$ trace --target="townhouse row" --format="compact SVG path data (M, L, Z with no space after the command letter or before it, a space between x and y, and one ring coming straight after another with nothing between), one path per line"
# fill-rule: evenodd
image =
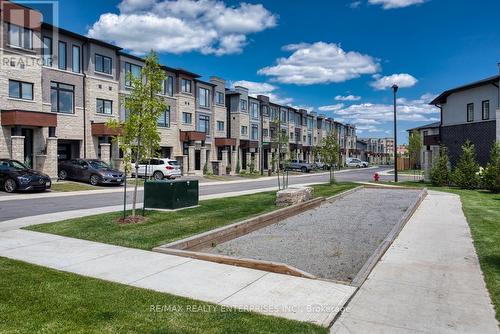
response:
M360 159L368 162L371 164L388 164L393 163L394 159L394 138L359 138L357 142L357 151L360 155Z
M44 23L40 12L2 0L0 95L0 157L17 159L56 178L58 161L77 158L99 158L118 168L122 168L122 154L113 138L118 134L105 125L111 119L124 120L128 115L123 105L124 97L131 92L130 74L138 76L144 63L143 59L126 53L119 47ZM359 157L361 153L357 148L356 130L354 126L337 122L323 115L274 103L265 96L252 97L244 86L227 89L225 79L214 77L205 82L198 74L183 69L162 66L166 76L161 94L169 106L157 121L161 139L160 157L176 159L182 164L184 174L201 174L204 170L219 174L236 173L237 169L258 171L273 169L277 156L277 149L271 142L276 131L284 131L289 139L289 149L283 158L297 159L313 162L313 147L318 146L329 131L336 130L339 135L342 163L349 157ZM280 119L280 130L275 127L274 119Z

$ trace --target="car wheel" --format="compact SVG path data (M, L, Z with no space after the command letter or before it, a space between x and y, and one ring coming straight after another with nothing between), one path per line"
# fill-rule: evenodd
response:
M153 179L158 181L163 180L164 176L162 172L158 171L156 171L155 173L154 171L153 178Z
M301 170L301 172L305 173L309 171L308 170L307 167L302 167Z
M17 188L17 184L16 184L15 180L8 178L10 179L5 180L4 184L4 188L5 192L10 193L11 193L15 192Z
M89 182L91 185L96 186L99 184L100 179L98 175L94 174L92 175L91 176Z
M61 180L66 180L68 175L67 176L67 172L65 170L61 170L60 172L59 170L58 177Z

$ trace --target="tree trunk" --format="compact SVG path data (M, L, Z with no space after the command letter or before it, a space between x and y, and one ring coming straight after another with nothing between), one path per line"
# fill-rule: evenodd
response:
M141 138L139 135L138 139L136 155L135 170L135 181L133 197L132 212L132 217L136 217L136 204L137 200L138 182L138 176L140 153Z

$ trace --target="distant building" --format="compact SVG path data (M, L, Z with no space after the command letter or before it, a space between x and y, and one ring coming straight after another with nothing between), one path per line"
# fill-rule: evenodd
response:
M406 156L408 153L408 146L406 145L398 145L397 150L398 155L402 156Z
M437 106L441 109L441 120L439 128L439 142L433 141L434 145L442 144L447 147L451 164L455 165L461 153L461 147L468 139L475 145L478 162L484 166L489 160L491 147L496 141L500 141L500 107L499 103L500 89L500 75L496 75L488 78L465 85L447 90L434 99L430 104Z

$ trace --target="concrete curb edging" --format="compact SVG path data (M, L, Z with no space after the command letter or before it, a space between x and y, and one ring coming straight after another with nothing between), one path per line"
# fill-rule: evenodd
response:
M165 248L181 250L189 250L196 251L212 247L212 245L224 242L238 237L264 227L275 223L280 220L285 219L298 213L319 206L325 200L322 196L309 201L280 209L251 218L229 225L176 241L157 247L152 250L156 251Z
M276 223L290 217L317 207L326 202L331 203L364 188L362 185L327 198L320 197L309 201L273 211L247 220L226 226L154 248L153 251L172 255L181 256L219 263L244 267L254 269L312 279L318 279L316 276L284 263L234 257L222 255L200 252L205 249L210 248L217 244L231 240Z

